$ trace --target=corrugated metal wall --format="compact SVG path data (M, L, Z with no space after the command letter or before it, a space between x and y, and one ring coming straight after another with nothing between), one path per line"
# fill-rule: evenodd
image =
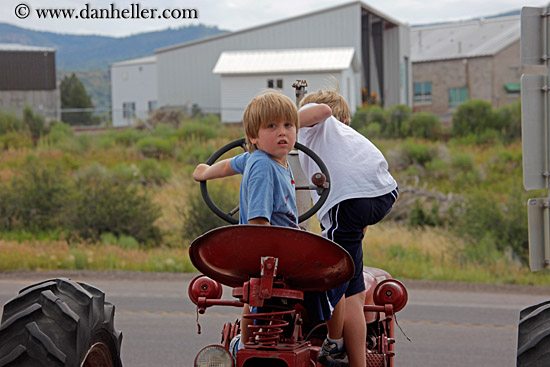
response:
M39 51L40 52L18 51L0 51L0 90L17 90L21 91L42 90L56 90L55 52Z
M211 73L221 51L341 47L354 47L360 70L362 70L362 51L361 16L364 6L360 1L342 6L271 24L212 38L213 39L157 50L158 96L159 106L177 106L198 104L203 112L219 113L221 102L221 76ZM383 41L384 86L373 85L372 90L379 91L383 88L385 99L385 106L406 102L403 98L404 94L401 89L400 69L404 51L401 38L409 36L400 32L398 27L383 29L382 43ZM361 76L354 83L356 104L361 104ZM378 84L378 75L375 70L371 75L371 83ZM375 63L372 59L369 67L374 68Z
M361 7L360 3L354 3L329 11L317 13L300 18L255 28L206 41L200 42L183 47L177 47L157 51L159 94L159 106L170 105L179 105L197 103L204 112L218 112L221 100L220 89L220 76L212 74L212 70L221 52L228 50L258 50L304 48L341 47L349 46L359 50L361 45L360 38Z

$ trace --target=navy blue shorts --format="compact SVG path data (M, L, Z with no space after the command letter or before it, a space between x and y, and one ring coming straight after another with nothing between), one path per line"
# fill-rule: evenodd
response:
M391 210L398 196L398 188L389 193L376 198L364 198L350 199L339 203L329 210L329 215L331 225L327 232L327 238L335 242L344 248L351 256L355 265L355 273L353 277L349 282L338 288L328 291L329 298L333 304L337 303L344 294L347 298L365 290L363 274L363 253L362 242L364 237L363 230L366 226L375 224L381 221Z
M343 296L350 297L365 290L363 274L363 258L362 241L364 237L363 230L366 226L375 224L382 220L391 210L398 196L398 188L380 197L351 199L341 202L329 210L331 225L327 232L327 238L342 246L351 256L354 262L355 270L353 278L348 282L337 288L324 292L305 292L304 297L305 306L312 321L326 321L330 318L333 309Z

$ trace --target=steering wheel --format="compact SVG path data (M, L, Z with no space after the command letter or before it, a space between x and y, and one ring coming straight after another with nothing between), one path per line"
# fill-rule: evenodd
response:
M299 216L298 221L300 223L306 220L316 213L326 201L328 197L330 189L330 178L328 170L326 166L317 154L310 149L300 143L296 142L294 147L308 155L318 166L324 176L325 180L322 180L322 176L315 174L313 180L316 185L311 185L306 189L315 190L320 194L319 200L306 212ZM200 181L201 193L206 204L214 213L227 222L231 224L238 224L238 219L232 217L238 211L238 207L227 213L220 209L212 200L208 192L207 181ZM246 142L245 138L241 138L227 144L215 152L205 163L212 166L223 154L237 147L242 147L246 152Z

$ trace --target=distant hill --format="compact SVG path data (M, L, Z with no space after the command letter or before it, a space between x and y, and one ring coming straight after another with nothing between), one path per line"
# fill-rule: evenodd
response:
M18 27L5 23L0 23L0 43L16 43L20 44L55 48L57 69L64 70L75 70L108 69L109 64L120 61L146 56L153 55L155 49L199 39L227 32L219 29L215 26L193 25L172 29L142 33L120 38L103 36L62 34L50 32L36 31Z

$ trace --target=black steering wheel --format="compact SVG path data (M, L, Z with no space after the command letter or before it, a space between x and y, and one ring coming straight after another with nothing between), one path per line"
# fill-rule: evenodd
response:
M325 179L324 181L318 177L315 179L321 181L316 185L311 185L306 189L315 190L320 194L319 200L306 212L299 216L298 221L300 223L306 220L316 213L326 201L328 197L330 189L330 176L327 168L319 156L310 149L300 143L296 142L294 147L308 155L319 167ZM206 204L214 213L227 222L231 224L238 224L238 219L232 217L238 211L238 207L227 213L221 210L212 200L208 192L207 181L200 181L201 193ZM241 138L227 144L215 152L205 163L212 166L223 154L237 147L242 147L246 152L246 142L245 138ZM320 175L316 174L314 177Z

